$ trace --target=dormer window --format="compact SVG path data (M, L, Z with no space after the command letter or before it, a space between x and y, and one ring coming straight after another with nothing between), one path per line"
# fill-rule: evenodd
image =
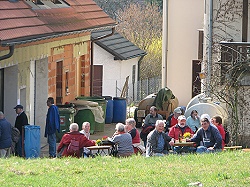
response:
M27 3L34 9L46 9L61 8L70 7L70 5L66 2L63 0L26 0Z

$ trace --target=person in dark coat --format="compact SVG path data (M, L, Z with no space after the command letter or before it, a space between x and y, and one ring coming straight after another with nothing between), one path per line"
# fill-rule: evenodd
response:
M45 136L46 137L48 138L49 150L49 157L51 158L55 158L56 156L56 129L59 133L60 131L60 117L58 107L54 105L54 99L51 97L50 96L47 100L47 106L49 107L48 110L46 119Z
M24 140L23 127L26 125L28 125L28 120L27 116L23 110L23 106L21 105L16 105L18 106L14 107L15 110L17 115L15 123L15 127L19 130L20 134L20 136L18 142L16 144L15 154L18 156L22 157L23 156L22 145L23 147L22 143Z
M11 125L5 118L3 112L0 111L0 158L4 157L8 157L9 156L12 143L11 134Z

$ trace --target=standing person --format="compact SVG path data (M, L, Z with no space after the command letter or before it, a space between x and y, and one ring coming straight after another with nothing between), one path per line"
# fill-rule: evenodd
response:
M46 137L48 137L49 151L49 157L52 158L56 157L56 129L59 133L60 131L60 119L59 112L57 106L54 105L54 99L51 97L50 96L47 100L47 106L49 107L48 110L46 118L45 136Z
M156 107L155 106L151 106L150 108L150 112L145 118L145 120L143 128L140 134L140 136L144 143L145 148L146 148L147 138L147 136L150 132L151 131L155 128L155 124L157 120L163 120L163 117L159 114L157 113L158 111Z
M198 114L197 110L192 110L190 115L187 119L186 123L192 130L193 131L195 132L201 127L200 118Z
M207 153L211 152L220 151L222 150L222 138L218 129L213 125L211 125L209 119L201 117L201 122L202 128L198 129L198 130L194 136L190 139L188 141L194 142L199 145L201 145L197 147L196 153Z
M28 120L27 116L23 110L23 106L21 105L16 105L18 106L14 107L15 110L17 115L15 123L15 127L19 130L20 134L20 136L18 142L16 144L16 149L15 151L17 156L22 157L23 155L23 151L22 153L23 146L24 136L23 127L26 125L28 125Z
M162 156L168 154L168 144L172 146L174 145L174 138L169 137L164 131L164 124L165 124L163 120L157 120L155 125L155 129L148 134L147 139L146 153L146 157L155 156Z
M83 122L82 127L82 131L81 129L80 133L85 135L88 140L90 139L90 123L88 122ZM91 153L90 150L85 147L83 149L83 153L84 157L89 157Z
M11 125L5 118L3 112L0 111L0 158L7 157L10 155L10 151L12 143L11 134Z
M222 149L224 149L225 145L225 132L224 128L222 124L222 118L219 116L214 116L213 118L212 116L211 123L215 125L219 131L222 137Z

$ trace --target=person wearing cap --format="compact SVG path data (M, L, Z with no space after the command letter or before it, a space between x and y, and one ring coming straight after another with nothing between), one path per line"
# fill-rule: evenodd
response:
M182 138L185 133L190 133L191 135L191 137L194 133L190 127L186 125L186 117L184 115L180 115L178 118L178 122L175 126L171 127L168 135L172 138L176 139L174 140L180 140L178 139ZM178 153L183 152L190 152L194 151L194 149L190 147L185 147L175 146L174 148L174 152Z
M43 136L47 137L49 146L49 157L51 158L55 158L56 156L56 129L59 133L60 131L60 117L58 107L54 105L54 99L51 97L50 96L47 100L47 106L49 107L48 110L46 118L45 135Z
M9 156L10 155L10 151L12 143L11 132L12 132L11 129L12 128L10 123L6 120L2 111L0 111L0 158L4 158Z
M20 134L20 136L18 142L16 143L15 154L15 155L20 157L24 156L23 153L23 146L24 136L23 127L26 125L30 125L28 124L28 120L27 116L23 110L23 106L21 105L15 105L17 106L13 108L15 109L17 116L15 122L15 127L19 130Z
M222 137L219 131L215 126L210 124L210 122L208 118L202 118L202 115L201 117L201 124L202 128L198 129L197 131L192 138L187 140L188 141L194 142L198 145L200 145L197 148L196 153L204 153L217 152L222 150Z
M174 139L170 137L164 132L164 128L165 122L162 120L157 120L155 125L155 129L148 134L147 138L146 153L146 157L155 156L163 156L167 154L168 154L169 146L169 145L172 146L174 145Z
M178 123L178 118L181 114L182 116L183 111L182 113L181 107L176 107L178 108L175 108L172 114L167 118L166 127L166 131L167 133L170 129L172 127Z
M155 106L151 106L150 109L149 113L145 118L144 124L142 128L143 128L140 134L140 136L144 143L145 148L146 146L147 140L147 136L151 130L152 131L155 127L155 124L157 120L163 120L163 117L159 114L156 112L158 111L156 107Z

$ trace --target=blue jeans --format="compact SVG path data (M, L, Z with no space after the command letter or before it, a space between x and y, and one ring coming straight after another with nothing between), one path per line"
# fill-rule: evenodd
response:
M208 150L208 148L204 146L198 146L196 152L197 153L210 153L219 152L222 150L220 149L212 150Z
M22 136L21 134L17 143L16 142L15 152L16 156L22 157Z
M48 140L49 148L49 156L52 157L56 157L56 134L55 133L53 134L48 135L48 139L46 140Z

